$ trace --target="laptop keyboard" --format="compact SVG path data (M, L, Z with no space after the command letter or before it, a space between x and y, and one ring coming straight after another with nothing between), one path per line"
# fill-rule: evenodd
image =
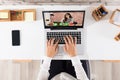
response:
M49 40L51 38L55 38L55 40L59 40L59 44L65 44L64 40L64 36L69 35L70 35L74 38L75 37L77 37L77 44L81 44L81 32L47 32L47 39Z

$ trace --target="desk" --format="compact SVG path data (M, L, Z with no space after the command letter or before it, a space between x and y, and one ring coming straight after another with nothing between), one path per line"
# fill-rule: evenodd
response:
M87 32L86 34L87 42L86 47L87 55L83 56L80 56L81 59L90 59L95 60L95 59L99 60L104 59L120 59L120 51L119 46L120 48L120 42L116 42L114 39L115 35L119 34L120 28L113 25L108 22L109 18L111 14L114 9L118 8L118 6L107 6L108 11L109 9L110 14L103 19L101 21L97 22L93 19L90 13L91 13L94 8L93 7L85 6L80 6L76 5L70 6L72 5L66 6L54 5L49 6L47 5L45 6L24 6L21 8L19 7L21 6L1 6L0 9L16 9L32 8L36 8L37 10L37 21L35 22L1 22L0 25L0 59L32 59L37 60L41 58L45 58L43 56L45 55L44 46L45 48L44 39L44 26L41 19L42 19L41 11L44 10L86 10L85 23L85 25L84 26ZM21 30L21 38L22 38L21 42L21 46L17 47L15 47L11 46L11 30L15 30L13 29L17 29ZM61 56L57 59L69 59L69 58L65 56ZM25 45L22 45L23 44Z
M120 27L118 27L114 25L109 23L109 19L112 13L112 10L113 12L116 8L120 8L120 6L118 7L119 6L114 7L116 6L112 7L114 6L107 6L107 8L109 11L109 15L108 15L102 20L98 22L95 22L91 25L87 26L87 52L89 55L89 59L106 59L104 60L111 59L120 59L120 42L115 41L114 38L120 31Z
M41 57L42 55L43 57L44 49L44 35L40 35L43 34L44 34L44 33L43 29L40 28L44 28L40 26L40 21L35 21L37 22L6 22L0 23L0 59L33 59L31 58L36 59L37 57L37 59ZM11 35L12 30L20 30L20 35L21 45L19 46L12 46L12 33Z

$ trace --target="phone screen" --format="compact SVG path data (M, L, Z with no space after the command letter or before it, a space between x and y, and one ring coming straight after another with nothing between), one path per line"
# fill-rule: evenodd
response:
M12 45L15 46L19 46L20 44L20 31L18 30L12 30Z

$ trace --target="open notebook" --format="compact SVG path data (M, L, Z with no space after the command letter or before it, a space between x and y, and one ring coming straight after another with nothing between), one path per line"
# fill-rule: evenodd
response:
M109 22L115 25L120 26L120 9L116 9L115 12L114 10L110 18Z

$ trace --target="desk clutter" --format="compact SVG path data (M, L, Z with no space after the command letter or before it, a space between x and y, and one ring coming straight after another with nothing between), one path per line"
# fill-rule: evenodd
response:
M115 9L117 10L113 11L112 16L110 18L109 22L117 26L120 26L120 9Z
M120 32L119 34L115 36L115 40L118 41L120 40Z
M107 9L102 5L101 5L98 7L94 10L93 9L92 15L95 20L98 21L105 17L108 13Z
M3 21L35 21L36 19L36 10L34 9L24 9L22 10L0 10L0 19L1 23Z
M103 18L108 14L108 10L102 5L100 5L100 6L93 10L92 13L93 18L97 21L101 20ZM109 20L109 22L117 26L120 26L120 9L115 9L117 10L114 10Z
M93 10L92 13L93 18L97 21L99 21L103 18L108 14L108 10L102 5L100 5L100 6ZM120 27L120 9L116 9L112 12L112 16L111 14L109 21L110 23ZM113 38L117 41L120 41L120 33L118 34Z

